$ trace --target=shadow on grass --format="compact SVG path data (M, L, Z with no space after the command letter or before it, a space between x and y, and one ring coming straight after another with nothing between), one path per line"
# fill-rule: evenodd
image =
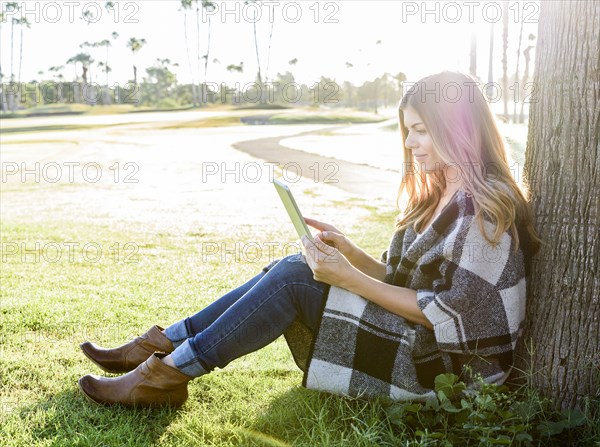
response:
M244 445L267 446L277 446L352 445L356 446L371 445L394 445L398 440L395 433L390 432L383 409L390 404L385 398L368 400L348 398L327 393L307 389L299 385L288 390L272 399L268 407L252 424L250 429L239 429L237 434L244 437Z
M323 400L324 396L317 392L305 389L299 385L279 395L271 400L268 407L251 425L248 429L240 429L238 433L250 445L262 446L266 445L273 446L312 445L316 439L312 437L318 429L318 415L315 415L315 408L321 407L323 417L327 415L326 407L319 405L319 400Z
M177 409L138 409L115 406L106 407L88 402L74 383L73 388L55 395L43 402L19 409L18 416L21 420L29 419L32 440L37 444L45 445L134 446L154 445L181 411Z

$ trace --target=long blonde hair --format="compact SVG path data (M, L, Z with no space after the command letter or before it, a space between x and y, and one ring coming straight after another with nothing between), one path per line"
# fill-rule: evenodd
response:
M535 254L543 242L537 237L529 204L530 194L526 178L518 184L511 174L507 152L507 145L497 126L491 109L482 92L476 79L469 75L457 72L445 71L419 80L404 95L399 106L398 115L404 158L403 175L397 198L401 212L396 221L396 227L401 230L412 224L415 231L420 232L424 224L431 219L446 186L445 175L439 170L428 173L413 168L412 155L404 143L409 132L404 123L404 110L409 107L419 115L431 138L435 150L444 163L456 168L463 183L463 190L473 198L476 219L481 232L489 243L495 246L504 232L510 229L516 242L515 251L522 242L530 255ZM491 238L486 233L483 224L484 214L497 226ZM519 232L524 240L519 240Z

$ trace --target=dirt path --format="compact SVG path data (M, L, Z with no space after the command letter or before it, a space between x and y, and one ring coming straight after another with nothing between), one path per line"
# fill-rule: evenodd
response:
M246 241L248 228L257 234L289 222L271 182L266 162L275 162L294 178L299 170L303 176L289 181L304 215L349 229L371 213L365 204L387 210L393 209L398 185L398 173L285 147L280 143L282 139L345 127L328 125L278 125L199 128L163 130L152 121L112 127L48 132L15 133L1 136L1 159L6 166L31 171L24 178L19 171L7 175L0 188L0 221L17 224L60 222L102 225L112 228L137 228L147 232L181 234L207 232L218 235L225 231L240 233L240 241ZM69 165L76 165L71 179ZM78 119L72 119L71 124L79 124ZM52 179L59 171L59 181ZM97 172L100 180L91 179Z
M371 199L380 199L389 200L395 193L400 179L398 173L378 169L371 166L353 163L347 161L292 149L281 145L280 141L290 136L276 136L233 143L232 147L253 157L269 162L277 163L281 166L287 166L290 171L296 164L305 177L320 181L362 198ZM314 134L319 130L299 133L293 136ZM343 128L348 126L338 126Z

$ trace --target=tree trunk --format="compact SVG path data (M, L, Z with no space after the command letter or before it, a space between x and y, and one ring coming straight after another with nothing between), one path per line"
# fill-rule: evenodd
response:
M513 101L513 123L517 123L517 102L523 100L522 95L524 91L523 86L519 85L519 66L521 50L523 30L523 24L524 20L521 20L520 27L520 31L518 41L518 45L516 62L515 81L516 86L515 91L517 93L517 97ZM523 10L519 13L522 14Z
M263 104L266 102L264 98L265 96L265 87L263 83L261 69L259 54L259 48L257 40L256 25L256 12L254 18L253 28L254 32L254 38L256 54L258 70L257 76L258 80L258 84L257 89L258 87L260 95L259 104Z
M502 89L503 106L504 118L507 123L508 121L508 83L507 60L508 34L508 14L509 16L508 0L503 0L503 32L502 36L503 42L503 49L502 64L503 68Z
M527 84L529 80L530 51L535 47L533 46L529 46L524 50L525 66L523 80L522 88L526 95L531 92L527 88ZM525 102L530 100L529 96L521 97L520 112L518 122L520 124L524 123L524 112Z
M102 105L109 105L112 103L111 98L111 90L109 86L107 85L108 86L102 88L102 102L101 100Z
M201 106L197 102L197 90L193 72L193 70L189 50L188 38L187 29L187 10L184 10L184 38L185 42L187 59L191 78L192 98L193 108Z
M493 73L493 68L494 46L494 24L492 21L490 24L490 38L489 51L488 74L488 85L486 93L489 99L493 96L493 84L494 80Z
M206 88L208 87L206 87L208 80L207 73L209 57L210 57L210 51L211 29L211 22L210 17L209 15L208 21L208 25L207 50L205 59L204 70L204 83L205 85L204 89L203 102L208 103Z
M476 63L477 59L477 37L475 32L473 31L470 38L470 65L469 72L473 77L478 78L476 73L477 69Z
M82 101L82 94L81 83L77 81L76 81L72 83L71 84L73 88L73 103L81 103Z
M3 82L3 77L0 77L0 111L2 112L6 112L8 111L8 107L6 98L6 94L5 90L6 90L5 85ZM2 71L0 66L0 76L2 72Z
M192 85L191 83L192 91L192 96L193 108L200 107L200 101L199 99L197 103L197 99L198 95L197 91L197 87L193 79L192 80Z
M19 61L18 82L20 85L21 81L22 64L23 56L23 27L26 24L22 22L23 18L22 17L22 11L21 9L20 36L20 44Z
M588 398L596 399L595 410L600 396L600 239L599 235L600 201L600 60L600 2L579 1L541 2L534 77L535 89L530 112L525 168L531 187L531 197L538 233L545 243L535 257L528 283L527 321L523 341L519 348L518 368L531 372L531 383L541 394L551 398L557 407L585 407Z
M11 82L7 85L9 85L9 90L6 94L8 109L11 113L15 113L17 103L16 98L16 93L14 93L17 89L16 83L12 82Z

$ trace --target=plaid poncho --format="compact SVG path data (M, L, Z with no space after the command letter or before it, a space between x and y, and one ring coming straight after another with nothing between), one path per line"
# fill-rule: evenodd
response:
M470 385L475 375L480 375L489 383L503 383L510 372L517 340L521 333L525 310L526 276L523 251L514 252L515 242L508 231L503 234L498 245L494 247L485 240L474 217L474 207L471 196L459 189L429 227L421 234L416 234L412 227L394 233L389 246L382 254L381 259L387 266L386 283L417 290L417 304L433 325L433 330L410 322L355 294L334 286L329 287L316 336L298 319L283 333L296 363L304 372L302 385L307 388L354 397L386 396L394 400L423 400L433 397L434 377L441 373L454 372ZM484 226L489 237L493 234L494 226L487 219ZM464 365L470 365L472 375L465 375ZM518 225L520 241L526 241L525 236Z

